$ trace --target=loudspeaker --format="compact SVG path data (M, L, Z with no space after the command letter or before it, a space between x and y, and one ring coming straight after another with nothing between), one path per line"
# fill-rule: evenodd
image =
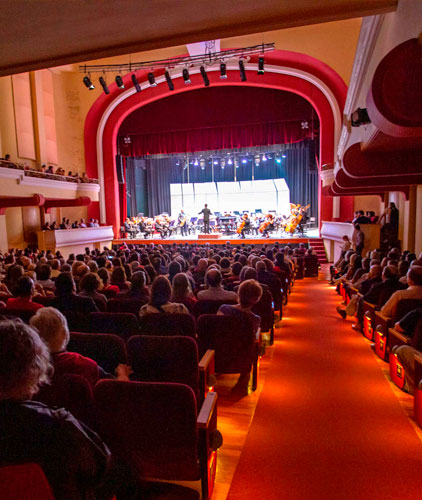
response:
M116 155L116 169L117 179L119 184L123 184L125 183L124 174L124 170L123 159L121 155Z

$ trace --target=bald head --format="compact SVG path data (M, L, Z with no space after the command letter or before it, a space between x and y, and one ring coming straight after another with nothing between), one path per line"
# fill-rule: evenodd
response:
M222 276L220 271L218 269L212 268L207 272L206 277L206 283L211 287L216 287L220 285L222 280Z
M370 269L371 276L374 278L375 277L381 276L382 272L382 268L381 265L372 265Z

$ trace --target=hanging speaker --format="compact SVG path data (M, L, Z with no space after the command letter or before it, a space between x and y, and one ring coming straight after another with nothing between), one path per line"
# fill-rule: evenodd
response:
M124 170L123 159L121 155L116 155L116 169L117 179L119 184L123 184L125 183L124 174Z

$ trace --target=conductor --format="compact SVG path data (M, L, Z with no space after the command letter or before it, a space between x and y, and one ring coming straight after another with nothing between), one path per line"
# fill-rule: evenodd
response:
M203 214L204 229L204 233L209 234L210 232L209 222L211 213L210 209L209 209L207 204L205 204L204 207L198 215Z

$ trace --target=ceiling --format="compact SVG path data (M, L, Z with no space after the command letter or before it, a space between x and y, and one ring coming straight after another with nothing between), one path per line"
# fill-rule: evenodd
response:
M378 14L395 10L398 0L262 0L255 2L248 0L215 0L211 2L204 0L110 0L104 1L70 0L1 0L2 17L0 35L1 58L0 63L0 76L113 56L219 38L224 38L350 18Z

